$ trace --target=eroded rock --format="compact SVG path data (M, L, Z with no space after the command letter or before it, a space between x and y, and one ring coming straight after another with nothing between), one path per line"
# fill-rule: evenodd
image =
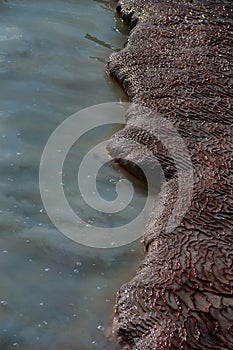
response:
M139 120L147 120L142 108L128 110L126 127L113 136L108 147L110 154L124 164L121 159L126 158L133 162L137 157L137 163L145 162L145 154L139 153L137 145L143 143L159 160L167 179L162 188L162 196L166 196L166 203L162 214L156 218L156 206L143 238L146 254L145 258L133 279L121 287L118 293L112 333L114 339L122 348L138 350L193 349L207 349L228 350L233 349L233 290L232 177L232 95L233 72L232 67L233 9L231 1L166 0L121 0L116 7L121 17L133 27L126 47L110 57L108 72L118 81L129 96L130 101L159 113L173 123L188 148L194 171L194 188L191 204L181 222L171 234L166 233L166 224L176 202L177 192L177 182L176 169L165 149L159 145L158 140L138 127ZM128 170L138 175L137 167L129 166ZM153 162L148 158L148 164L153 169Z

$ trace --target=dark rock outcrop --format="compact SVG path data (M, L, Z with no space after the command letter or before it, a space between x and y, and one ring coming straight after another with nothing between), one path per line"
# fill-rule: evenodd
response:
M152 138L138 126L138 121L143 120L148 123L142 108L128 110L126 127L112 137L108 147L110 154L131 171L140 177L137 167L129 166L121 159L126 158L133 162L137 157L137 163L146 161L138 145L144 144L159 160L163 168L166 178L161 190L166 202L163 212L158 219L153 213L143 238L146 255L135 277L128 283L122 286L118 293L112 334L114 339L122 348L138 350L193 349L204 349L229 350L233 348L233 253L231 163L232 125L233 116L231 107L233 92L232 52L233 28L232 3L229 1L195 0L123 0L117 4L117 10L122 18L133 27L125 49L110 56L108 71L122 86L128 95L131 102L147 107L165 116L177 129L188 149L194 170L194 186L191 204L181 222L171 233L167 234L165 229L168 218L176 202L177 186L175 166L171 162L167 153L159 144L157 140Z

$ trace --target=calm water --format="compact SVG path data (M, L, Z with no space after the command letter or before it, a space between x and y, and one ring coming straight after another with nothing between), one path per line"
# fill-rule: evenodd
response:
M105 76L105 62L112 51L122 48L126 39L127 29L114 19L113 6L109 1L77 0L62 1L26 0L0 1L0 142L1 146L0 161L0 315L0 350L8 350L17 348L24 350L67 350L71 349L84 350L110 350L114 347L107 341L104 334L111 321L115 294L120 285L132 276L140 259L140 248L138 242L121 248L100 250L82 246L66 238L53 226L43 208L38 185L38 169L42 151L49 136L59 124L71 114L85 107L103 102L127 100L122 91L115 83ZM113 183L120 173L109 166L99 185L104 187L111 179ZM69 177L66 184L68 196L74 186ZM71 157L67 164L68 170L75 168L75 159ZM139 187L138 196L143 196L143 192ZM82 147L88 147L87 139Z

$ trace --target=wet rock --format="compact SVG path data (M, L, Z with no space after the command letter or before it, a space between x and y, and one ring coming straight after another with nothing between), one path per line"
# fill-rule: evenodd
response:
M108 149L111 155L137 177L139 168L132 166L135 160L138 165L147 163L150 169L156 169L157 164L145 153L140 151L139 145L144 145L158 160L163 169L166 179L162 187L161 196L165 201L161 215L157 217L155 207L143 238L146 255L135 277L129 282L122 286L118 293L112 333L113 338L122 348L138 350L193 349L233 349L233 285L232 184L232 98L233 94L232 85L233 7L231 1L191 0L122 0L117 5L117 10L123 20L133 27L127 43L123 50L111 55L108 66L108 71L122 86L129 98L136 105L127 112L125 128L113 136L109 143ZM168 219L177 203L176 199L178 194L176 164L172 163L168 152L150 132L147 125L158 124L157 115L162 115L173 124L188 149L193 168L194 183L192 199L185 215L179 225L169 234L166 229ZM184 174L190 170L184 160L183 168ZM185 207L186 200L185 195L178 204ZM147 108L155 113L154 118L146 113ZM125 158L131 163L127 165Z

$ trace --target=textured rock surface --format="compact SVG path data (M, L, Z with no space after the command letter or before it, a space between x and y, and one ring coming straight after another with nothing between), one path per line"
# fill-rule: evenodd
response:
M140 109L128 111L126 127L111 138L108 149L111 155L120 160L126 157L132 161L145 162L144 156L138 145L144 144L159 158L167 179L161 190L167 201L162 215L155 221L153 214L143 238L146 255L135 277L121 288L118 293L112 335L122 348L138 350L193 349L233 349L233 257L231 163L232 123L232 50L233 26L232 5L231 1L163 0L121 0L116 7L120 16L134 27L125 48L121 52L115 53L110 57L108 71L123 87L131 101L150 108L162 114L174 124L188 148L194 169L195 184L191 205L179 226L169 236L165 231L167 221L176 200L177 188L175 166L171 163L167 153L149 133L141 131L137 121L147 118ZM139 177L137 168L132 166L128 169Z

